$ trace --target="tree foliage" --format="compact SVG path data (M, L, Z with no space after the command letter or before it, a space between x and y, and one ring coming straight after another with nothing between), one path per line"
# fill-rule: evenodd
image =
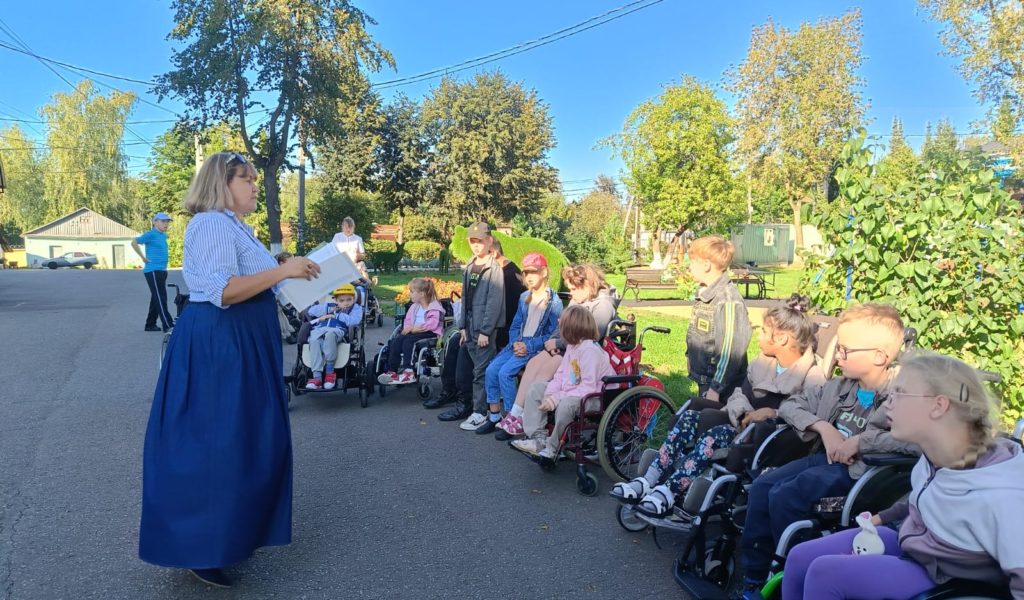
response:
M895 185L880 177L878 167L870 163L871 150L864 146L864 133L844 147L836 177L840 193L838 199L810 217L821 232L826 245L836 248L830 256L812 257L804 281L813 301L828 311L838 311L847 305L845 294L849 272L850 298L852 302L879 301L894 303L909 325L918 329L921 346L964 359L982 369L999 372L1003 382L997 386L1005 402L1004 417L1010 422L1024 415L1024 316L1018 306L1024 296L1024 273L1021 268L1024 225L1019 204L1012 201L988 168L974 170L970 161L961 159L950 168L925 162L914 177Z
M425 195L429 202L428 213L440 222L448 240L454 225L473 220L509 221L519 212L531 212L543 194L556 186L556 172L547 162L547 153L556 144L547 107L534 92L496 72L479 74L471 81L461 83L446 77L424 102L422 111L423 127L432 150L428 159Z
M369 84L362 69L377 70L394 62L390 54L370 37L366 27L375 22L347 0L253 0L226 3L218 0L173 0L176 24L169 37L185 45L173 53L173 70L160 77L156 90L161 96L174 95L183 99L191 115L202 125L212 122L234 123L255 166L263 173L269 234L272 245L281 241L278 173L290 155L299 123L308 135L298 136L308 151L312 145L306 141L339 134L338 130L350 121L344 117L370 97ZM253 127L254 114L266 113L265 122Z
M878 177L884 180L894 190L902 181L909 181L916 177L920 168L919 159L907 142L904 136L902 123L899 119L894 117L892 124L888 147L888 154L880 161Z
M675 229L679 224L695 222L716 223L738 219L742 213L742 204L737 204L734 179L730 168L728 147L734 140L731 121L724 102L717 97L713 89L690 76L685 76L679 84L667 86L657 98L646 101L636 108L627 119L621 133L605 141L621 155L627 170L626 183L633 196L638 199L652 229Z
M7 185L6 193L0 194L0 225L3 229L6 240L11 243L24 232L42 224L46 221L46 204L44 200L44 155L35 148L35 142L26 136L20 127L16 125L0 130L0 144L5 148L2 152L3 164Z
M783 190L792 210L797 246L802 247L801 207L824 195L825 184L844 142L855 128L862 124L865 107L861 94L863 82L857 71L861 64L861 17L858 9L836 18L823 18L815 24L804 23L796 30L789 30L770 21L754 30L746 61L728 72L728 89L737 95L736 109L739 135L738 151L744 165L755 179L771 181Z

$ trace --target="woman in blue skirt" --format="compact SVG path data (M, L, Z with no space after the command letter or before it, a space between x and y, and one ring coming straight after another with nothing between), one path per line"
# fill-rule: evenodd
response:
M156 387L145 440L143 468L143 493L139 555L143 560L161 566L187 569L206 583L226 587L232 583L222 569L247 559L258 547L291 543L292 457L287 398L282 375L282 345L272 288L286 278L316 278L320 268L307 258L293 257L280 266L240 219L256 209L256 171L241 154L226 151L207 158L186 194L185 207L193 216L185 231L183 275L192 296L172 332Z

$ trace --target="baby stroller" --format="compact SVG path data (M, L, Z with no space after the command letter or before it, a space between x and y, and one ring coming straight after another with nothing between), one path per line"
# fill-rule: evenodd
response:
M420 398L424 400L430 397L430 387L432 380L440 377L445 353L452 338L460 333L454 325L456 304L459 296L456 292L451 297L439 301L444 311L443 321L444 331L440 337L429 337L418 341L414 347L413 369L416 374L417 391ZM406 313L410 307L408 303L396 310L395 327L389 340L382 345L375 358L372 373L368 368L368 384L372 392L374 383L378 385L378 394L382 397L386 395L389 385L377 384L377 377L385 372L396 370L395 365L389 365L390 344L400 334Z
M668 397L660 380L643 372L640 365L644 335L649 332L668 334L671 330L661 327L647 327L637 336L635 322L612 320L602 344L617 375L604 377L602 392L581 398L579 415L566 429L561 438L556 456L573 460L577 468L577 489L582 495L593 496L598 492L598 478L587 470L588 465L599 464L608 476L617 482L635 477L645 449L658 449L667 435L675 408L673 401ZM528 455L546 471L554 470L557 461ZM549 422L549 433L554 424Z
M175 307L176 315L176 319L180 317L183 311L189 302L190 293L182 293L180 287L176 284L167 284L167 287L175 288L175 294L173 299L173 303ZM163 337L158 362L158 371L162 366L163 360L171 334L171 332L166 332Z
M375 325L378 327L383 327L384 317L380 302L372 290L371 285L361 283L356 286L360 296L360 300L364 306L364 323L368 326ZM378 280L375 276L371 281L374 286Z
M366 383L365 326L356 326L348 331L347 340L339 343L335 371L337 378L336 386L332 389L307 389L306 385L313 375L308 341L310 328L307 321L300 329L297 344L297 356L290 375L285 377L290 401L292 396L300 396L307 393L318 394L327 394L337 392L347 392L352 388L358 389L360 406L364 408L368 406L368 391ZM357 294L357 300L366 311L367 296L363 294Z

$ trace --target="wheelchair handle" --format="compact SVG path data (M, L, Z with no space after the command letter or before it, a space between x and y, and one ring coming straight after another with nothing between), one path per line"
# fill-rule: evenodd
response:
M916 464L919 458L913 455L894 453L879 453L877 454L866 454L862 456L862 461L869 466L907 466Z
M661 334L668 334L672 331L668 328L657 326L650 326L643 329L640 334L638 339L637 344L642 347L645 334L649 331Z

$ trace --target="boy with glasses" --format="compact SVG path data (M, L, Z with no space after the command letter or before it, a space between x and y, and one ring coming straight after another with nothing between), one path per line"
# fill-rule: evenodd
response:
M903 344L904 326L899 314L891 305L867 303L851 307L841 314L837 334L837 357L842 376L793 396L780 404L779 416L796 430L805 442L818 438L814 454L758 476L751 486L741 548L745 569L744 588L738 597L747 600L761 598L759 591L767 577L776 546L783 532L791 523L809 518L814 504L822 498L847 495L867 467L858 458L867 453L920 453L916 446L892 438L885 411L880 409L889 394L889 385L897 370L891 367Z

